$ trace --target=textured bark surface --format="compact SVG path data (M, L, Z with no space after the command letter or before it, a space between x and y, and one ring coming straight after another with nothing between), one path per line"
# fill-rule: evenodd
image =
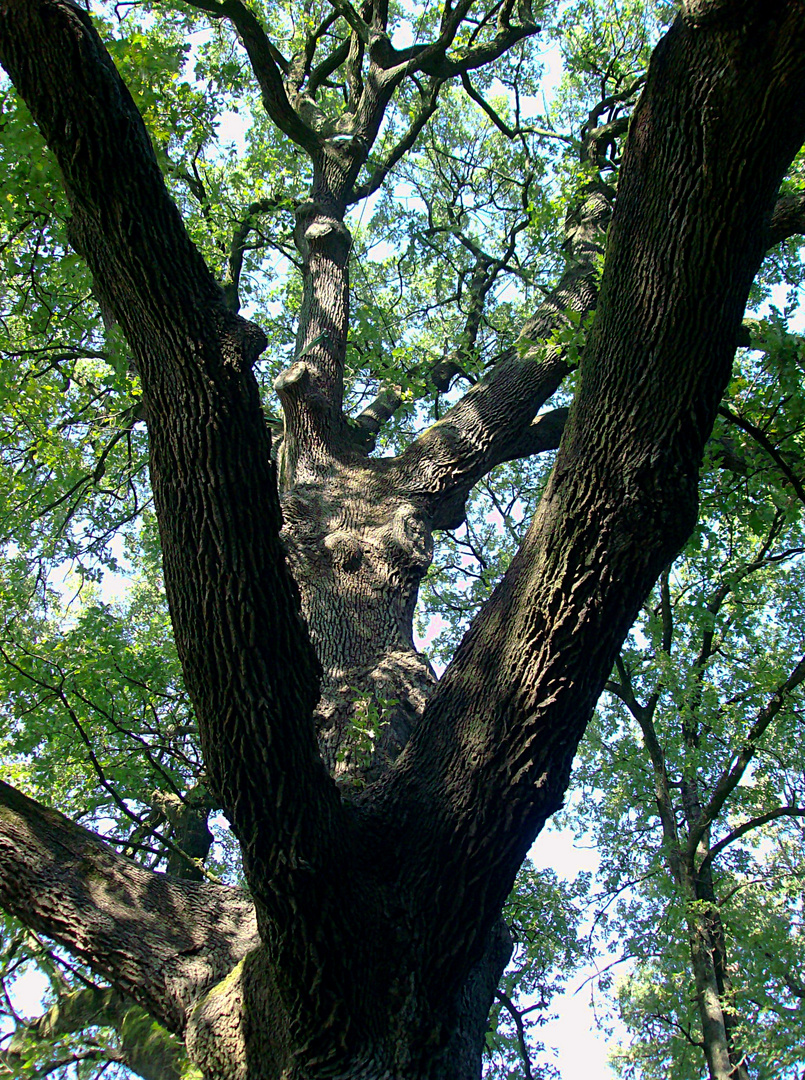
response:
M245 893L225 886L185 882L152 873L117 854L93 834L0 782L0 885L5 909L19 915L28 925L66 946L139 1002L171 1031L183 1032L188 1012L201 988L212 986L259 943L253 907Z
M593 328L552 478L518 555L438 685L411 645L411 616L419 581L430 559L432 529L459 521L467 492L494 464L555 442L561 424L533 420L566 370L560 354L541 348L508 357L396 460L370 460L350 435L341 409L348 239L342 221L361 158L383 115L375 108L408 64L436 79L462 73L440 50L394 51L379 29L371 39L379 79L353 114L362 134L345 160L313 116L305 118L262 47L256 19L236 0L225 3L260 71L266 108L314 160L314 197L298 218L297 241L305 263L306 296L297 360L278 384L286 416L280 496L251 367L265 342L260 330L236 316L189 240L162 183L144 128L85 13L68 0L0 0L0 58L60 163L73 214L73 239L134 353L144 390L167 591L186 682L196 710L211 790L240 838L254 908L210 886L175 883L116 857L98 840L4 787L0 791L0 896L5 907L75 951L185 1039L191 1056L212 1080L326 1076L468 1079L479 1072L482 1021L507 945L494 928L517 869L545 819L561 804L575 748L638 607L695 522L697 472L727 378L748 291L767 242L777 186L805 135L805 8L801 2L691 5L657 49L630 129ZM574 266L524 332L531 342L547 335L568 305L587 312L597 300L591 269L612 204L611 190L591 189L567 233ZM365 763L348 733L357 698L400 701L387 713L379 750Z

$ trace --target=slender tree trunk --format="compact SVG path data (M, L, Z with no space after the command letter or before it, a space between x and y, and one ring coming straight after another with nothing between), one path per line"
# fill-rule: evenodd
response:
M688 934L696 997L701 1023L705 1057L711 1080L736 1080L731 1058L725 1018L713 961L713 942L706 923L695 911L688 916Z
M748 1062L736 1041L735 1032L739 1020L731 999L732 986L729 976L726 936L716 901L710 865L703 874L697 873L692 865L687 865L683 887L688 900L688 927L691 958L703 1036L704 1050L711 1080L748 1080Z
M736 1042L734 1033L738 1020L731 1001L731 988L727 970L727 946L725 932L716 901L711 863L701 872L696 868L697 860L706 855L709 844L709 828L703 834L699 852L688 850L687 857L680 865L680 885L688 905L688 925L690 952L705 1053L711 1080L748 1080L747 1062ZM705 819L700 794L702 783L695 762L701 736L697 719L699 682L693 704L684 715L682 732L686 753L685 775L681 784L682 806L689 835Z
M281 457L281 485L285 490L294 484L318 480L327 470L335 448L345 451L349 445L342 411L344 366L349 325L349 262L352 240L344 221L349 175L339 161L322 154L314 164L314 175L310 196L297 210L294 237L302 262L303 294L298 327L294 362L276 381L275 386L281 397L286 416L286 424Z
M736 1019L727 1002L730 990L727 969L726 939L714 895L711 868L707 867L704 875L696 873L695 856L683 851L677 821L677 812L672 800L664 754L654 728L654 714L660 695L654 694L648 707L640 706L634 699L629 686L626 698L631 697L630 707L641 725L654 772L658 810L663 829L664 857L669 875L687 904L688 945L695 990L695 996L702 1032L702 1044L710 1080L749 1080L745 1060L735 1047L732 1032ZM702 810L695 774L682 781L683 816L689 828L701 820Z

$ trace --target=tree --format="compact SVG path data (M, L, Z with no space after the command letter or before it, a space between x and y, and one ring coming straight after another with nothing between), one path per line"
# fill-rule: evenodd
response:
M803 670L799 612L802 594L802 486L799 480L800 386L793 372L801 360L801 338L781 332L778 320L753 325L753 351L741 356L721 409L721 432L704 475L705 512L682 557L666 571L619 659L582 760L577 779L597 790L595 821L582 803L575 812L598 837L604 884L596 904L601 935L617 943L616 958L637 963L617 989L618 1007L635 1036L621 1056L624 1072L647 1076L686 1076L712 1063L719 1051L715 1025L700 1022L698 1003L710 999L721 1012L736 1076L782 1076L801 1061L801 863L802 773L799 724ZM610 776L602 799L600 775Z
M389 386L350 423L343 408L349 310L347 205L375 190L433 116L443 84L458 78L472 100L509 127L472 83L473 72L537 30L528 5L444 6L428 44L395 48L385 4L337 5L319 23L311 8L289 59L266 36L269 14L235 0L190 5L236 27L269 118L303 153L311 171L310 194L295 209L294 238L304 286L293 362L276 381L285 421L275 467L254 367L267 342L262 330L238 314L238 284L260 204L249 206L220 284L194 245L167 190L140 114L86 13L69 0L4 0L0 5L0 59L59 165L69 212L68 240L86 263L112 335L122 333L140 384L165 582L179 659L203 750L205 787L237 835L248 891L160 874L128 860L96 836L4 784L0 820L0 897L5 908L73 953L185 1042L191 1059L207 1076L476 1074L492 993L511 949L500 923L500 911L533 838L562 801L576 747L639 606L696 524L698 471L728 377L748 293L766 248L802 225L790 202L775 203L781 180L805 137L802 3L686 3L656 50L631 122L616 192L599 174L624 124L617 110L638 87L625 86L594 115L584 145L593 173L565 223L566 269L510 349L442 417L391 458L368 456L369 439L402 403ZM411 624L417 588L431 557L433 530L459 524L470 488L496 465L553 447L563 425L562 446L533 521L511 565L438 682L412 645ZM570 413L539 415L579 352L576 325L595 307ZM377 158L369 157L394 93L408 129ZM735 1068L723 1015L710 1000L720 1042L710 1075L725 1079ZM496 262L473 248L471 290L482 299ZM475 343L472 319L444 360L458 368ZM461 241L461 219L432 225ZM596 273L610 216L600 291ZM346 107L335 106L342 73Z

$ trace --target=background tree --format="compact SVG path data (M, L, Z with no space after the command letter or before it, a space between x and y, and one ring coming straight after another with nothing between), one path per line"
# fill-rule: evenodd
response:
M277 169L276 136L255 125L248 158L276 188L199 164L217 102L170 77L180 28L169 5L153 5L154 52L136 36L112 47L124 61L147 49L142 107L164 87L168 121L151 150L145 126L86 15L68 0L0 4L0 58L59 164L67 201L33 199L8 236L24 253L6 331L20 340L7 354L39 397L9 404L13 480L8 510L19 563L99 552L149 498L141 473L143 417L168 599L192 720L170 671L138 680L124 667L90 698L68 664L38 650L43 612L23 603L31 578L10 575L9 666L20 686L18 719L48 702L81 739L104 792L130 824L115 840L146 858L140 865L10 788L3 788L0 893L7 908L66 948L184 1041L192 1060L211 1076L342 1074L467 1075L476 1072L493 988L511 950L498 916L530 841L561 800L576 744L640 604L695 522L697 471L728 374L749 287L767 246L800 224L786 201L769 231L778 184L802 140L804 11L797 2L766 10L688 4L656 53L627 144L598 299L597 278L615 192L608 180L642 74L616 61L603 74L585 60L576 76L601 90L576 151L585 169L565 217L562 263L521 329L485 317L485 306L509 275L538 290L541 283L516 250L532 219L532 189L542 171L526 138L553 140L551 129L525 131L515 98L495 108L472 74L536 31L528 8L451 6L417 26L413 44L394 47L395 15L380 5L291 14L226 2L198 4L219 26L207 63L230 66L231 86L255 82L268 115L309 164ZM435 184L416 238L449 258L460 327L433 374L440 395L457 375L473 385L435 424L412 437L399 422L396 455L370 456L371 439L424 385L422 369L389 386L368 326L348 350L348 205L372 193L422 133L450 79L521 155L514 178L468 184L465 159L431 144ZM418 585L432 555L432 530L459 526L470 489L496 465L554 447L564 424L563 445L530 532L439 684L413 645L411 623ZM274 379L284 413L275 470L254 367L267 337L237 313L250 258L273 245L300 265L302 288L293 361ZM225 810L238 840L249 896L233 886L187 880L210 850L207 828L188 824L209 806ZM137 751L157 777L153 796L126 795L105 777L84 713L106 726L112 757ZM537 415L578 359L585 318L598 303L572 411ZM162 830L178 876L148 868L150 842ZM29 511L32 484L42 489L48 548L38 547ZM35 429L66 403L59 455ZM204 233L195 247L162 180L160 162L188 216ZM105 330L75 314L90 289L99 302ZM264 229L262 215L294 207L293 230ZM44 260L69 242L90 270ZM234 27L250 64L245 76L228 34ZM498 231L498 250L484 247L478 221ZM200 785L191 739L196 727L205 765ZM308 169L306 196L282 189ZM501 335L484 378L484 344ZM246 191L234 232L223 225ZM434 268L433 297L444 288L445 272ZM154 548L146 520L136 540ZM368 407L346 406L377 389Z
M626 1075L689 1075L707 1064L715 1072L721 1034L740 1076L783 1076L801 1060L801 822L802 816L801 705L802 505L799 472L801 339L783 334L775 323L754 327L756 350L743 356L722 407L721 442L713 442L702 520L682 558L663 574L658 590L618 661L582 759L578 778L597 793L594 818L582 800L572 813L577 826L595 833L603 861L596 927L599 937L612 941L616 958L635 961L628 976L616 984L619 1011L635 1034L619 1060ZM603 767L613 782L600 784Z

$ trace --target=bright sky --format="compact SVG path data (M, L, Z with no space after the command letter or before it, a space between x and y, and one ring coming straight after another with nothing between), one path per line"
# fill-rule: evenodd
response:
M563 1080L609 1080L616 1075L607 1062L609 1040L597 1030L593 1007L594 981L588 981L596 973L593 967L576 973L565 993L555 998L550 1005L558 1017L539 1029L539 1038L548 1046L556 1049L556 1066L560 1072ZM588 847L577 846L572 833L556 828L549 823L537 839L530 852L531 860L540 869L552 868L560 878L571 880L582 871L596 872L599 860L595 851Z

